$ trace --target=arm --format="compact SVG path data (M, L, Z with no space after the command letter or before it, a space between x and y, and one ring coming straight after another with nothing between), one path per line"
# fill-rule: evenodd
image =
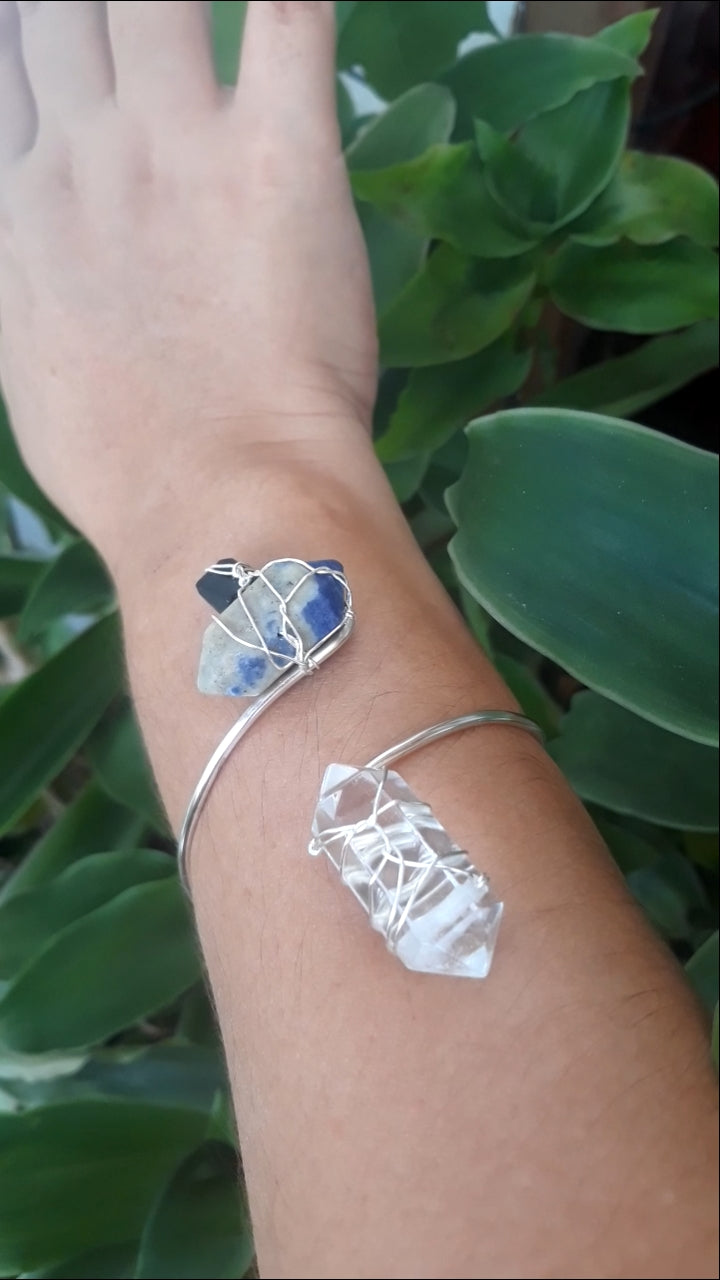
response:
M268 1276L712 1276L712 1124L714 1093L703 1020L672 959L645 926L587 818L543 752L517 731L495 728L448 739L404 761L401 772L493 880L508 907L492 976L482 985L410 974L389 956L328 869L304 855L319 779L330 759L359 763L406 733L463 710L513 704L417 551L374 458L366 431L376 378L367 274L337 145L332 108L332 16L328 4L251 4L237 99L217 101L198 4L108 4L111 47L95 4L22 5L24 57L41 123L28 163L32 105L8 5L0 9L5 164L0 181L12 213L0 252L3 377L20 442L39 480L100 547L116 578L123 615L133 691L163 795L176 827L201 766L232 719L233 708L194 691L197 647L207 614L191 589L197 571L226 552L257 564L281 554L342 560L357 602L357 632L340 654L264 716L222 774L201 823L189 867L197 920L227 1053L262 1272ZM56 58L61 17L65 60Z

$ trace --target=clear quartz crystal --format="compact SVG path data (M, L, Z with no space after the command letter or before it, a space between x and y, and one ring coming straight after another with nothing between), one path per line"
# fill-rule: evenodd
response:
M455 845L427 805L417 799L400 776L393 771L331 764L325 773L313 823L311 854L325 853L369 915L371 926L383 935L389 948L409 969L438 974L483 978L489 972L503 906L492 894L487 878L476 871L464 852Z

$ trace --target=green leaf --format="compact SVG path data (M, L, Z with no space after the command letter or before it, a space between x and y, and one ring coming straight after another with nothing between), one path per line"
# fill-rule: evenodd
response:
M60 617L68 613L83 614L107 608L113 600L113 588L104 565L91 545L82 539L76 539L61 549L58 555L47 564L24 609L18 629L18 637L21 643L27 642Z
M427 238L440 239L462 250L484 258L502 258L518 256L534 246L535 239L521 234L509 224L498 204L489 193L485 176L475 147L469 143L456 146L436 145L415 159L379 170L355 172L351 175L352 187L358 198L369 203L412 231Z
M84 752L104 788L113 799L144 816L155 829L166 830L167 826L143 742L132 707L127 701L119 707L112 710L102 719L85 744Z
M674 157L631 151L625 154L617 171L604 191L586 212L568 229L575 238L589 245L606 245L624 237L640 244L656 244L679 237L685 237L707 247L714 247L718 241L718 185L711 175L696 165Z
M346 159L350 171L381 169L414 159L434 144L447 142L452 132L455 116L455 103L448 88L435 84L423 84L411 89L372 120L358 135L346 152Z
M21 553L0 555L0 618L8 618L20 613L28 596L46 567L47 562L45 559Z
M394 222L369 205L361 204L357 209L368 255L375 307L378 316L382 317L396 300L421 268L427 251L427 237Z
M388 430L377 442L378 455L385 463L438 449L472 418L496 402L514 394L527 378L532 360L531 351L517 352L508 334L503 336L479 353L447 366L438 366L413 371L391 418Z
M474 259L460 254L449 246L443 244L432 254L423 270L409 283L395 303L381 319L379 329L382 363L406 367L433 365L461 359L488 346L507 329L531 293L535 280L532 264L524 258L499 261Z
M62 515L39 488L24 465L11 430L6 410L0 396L0 481L15 496L32 508L38 515L64 530L72 528Z
M122 670L116 617L110 616L101 620L79 636L11 691L0 705L0 830L8 827L27 807L43 787L54 778L78 750L122 684Z
M551 754L572 786L582 798L616 812L633 815L664 826L690 830L715 830L718 825L718 755L716 749L671 733L588 690L575 695L570 711L562 721L560 737L551 745Z
M597 83L622 78L633 79L640 71L633 58L598 41L567 35L542 33L515 37L473 50L442 76L442 80L452 91L458 104L458 124L461 133L467 136L472 132L472 121L479 118L503 133L510 133L539 114L567 104L575 95Z
M644 51L650 39L654 22L660 9L648 9L630 14L602 30L594 37L596 41L634 58L639 58Z
M134 1241L127 1244L109 1245L84 1253L59 1264L40 1271L25 1272L19 1280L104 1280L134 1280L138 1248L138 1242Z
M682 238L657 245L640 245L624 241L597 250L569 240L552 261L549 284L551 298L563 313L594 328L633 333L656 333L682 327L716 316L718 311L717 256L710 250Z
M236 1152L225 1142L209 1140L203 1143L184 1160L173 1174L148 1218L142 1237L136 1274L138 1280L183 1280L206 1276L226 1280L243 1276L253 1259L254 1251L248 1216L241 1203Z
M694 905L687 899L682 881L677 879L675 873L684 866L693 871L680 855L666 863L661 857L653 865L633 870L627 877L628 887L648 917L654 928L670 941L688 941L694 932L691 917Z
M476 127L480 154L486 161L486 178L490 192L510 217L516 219L522 230L531 235L547 234L571 221L587 208L608 183L619 162L625 142L630 118L630 85L626 79L598 83L579 93L567 104L534 118L521 129L513 140L494 133L488 136L488 126L480 121Z
M341 68L362 65L369 81L384 98L392 99L417 83L434 78L436 74L454 61L458 44L470 32L492 32L485 5L474 0L429 0L419 3L414 0L403 0L402 5L393 0L373 0L373 3L359 3L345 18L338 41L338 63Z
M94 783L90 783L67 807L32 848L12 876L4 883L0 892L0 903L48 882L78 860L109 849L118 850L136 848L146 824L127 808L117 804Z
M12 1115L0 1115L0 1199L4 1219L0 1236L0 1268L6 1275L51 1264L109 1242L138 1239L144 1219L161 1186L179 1160L201 1140L206 1118L197 1112L116 1101L80 1100Z
M617 822L610 821L604 817L595 817L594 820L620 871L627 877L632 872L650 866L657 861L658 851L651 843L636 832Z
M18 1053L38 1053L89 1046L101 1042L135 1022L158 1011L187 989L199 977L199 960L183 892L176 877L131 888L63 929L19 974L0 997L0 1043Z
M694 954L686 966L686 972L696 992L706 1009L712 1014L718 1002L718 931L714 932Z
M679 333L652 339L628 354L599 363L545 390L533 398L533 404L583 409L619 417L631 417L648 406L664 398L680 387L718 364L718 327L714 321L703 321Z
M172 1108L181 1107L202 1112L207 1124L216 1096L226 1080L221 1058L217 1049L165 1041L147 1047L127 1046L97 1051L74 1073L43 1080L6 1080L4 1086L22 1107L34 1107L91 1097L120 1098Z
M421 484L429 463L429 456L420 454L414 457L388 461L384 465L385 472L398 502L405 503L416 493Z
M525 714L541 728L547 740L554 738L558 731L560 712L558 707L537 678L526 664L508 655L498 654L494 659L494 664Z
M124 891L139 884L175 874L175 862L169 856L153 849L93 854L75 864L49 883L39 888L15 895L0 906L0 979L11 977L50 941L61 930Z
M245 18L246 4L245 0L214 0L211 6L211 35L215 67L218 81L222 85L231 86L236 83L238 73L239 55Z
M521 409L500 412L469 425L469 457L463 476L446 497L458 530L450 548L460 581L505 628L551 658L585 684L661 726L701 742L717 743L717 570L712 558L717 524L717 458L628 422L567 410Z

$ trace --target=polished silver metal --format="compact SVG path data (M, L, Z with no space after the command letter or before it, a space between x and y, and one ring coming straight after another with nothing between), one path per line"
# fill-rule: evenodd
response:
M522 729L532 734L540 743L544 743L544 735L538 725L526 716L508 711L485 710L465 714L439 723L411 735L373 758L363 767L370 768L382 768L423 747L448 735L474 727L484 725L499 724Z
M309 573L326 572L341 582L345 595L345 613L341 624L321 642L307 650L303 649L302 643L285 610L286 601L280 601L284 617L283 633L295 649L295 659L268 689L252 700L220 742L208 761L194 789L183 820L178 841L177 855L179 876L184 889L190 895L188 872L189 852L198 821L210 791L222 768L235 747L264 712L287 691L305 677L312 674L346 642L352 632L355 620L350 589L344 575L335 570L313 568L304 561L297 560ZM272 591L277 594L264 576L267 565L260 571L238 562L234 565L215 564L210 570L238 579L240 600L243 587L260 576ZM274 655L256 627L258 648L277 666L276 657L287 661L287 655ZM213 621L223 626L219 618L213 614ZM296 560L286 556L283 560Z

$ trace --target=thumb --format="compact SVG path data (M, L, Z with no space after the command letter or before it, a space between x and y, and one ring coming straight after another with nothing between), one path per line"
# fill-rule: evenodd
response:
M242 113L244 129L251 130L254 124L261 128L264 142L296 153L296 160L302 165L303 153L339 146L335 99L335 29L334 4L326 0L250 0L247 10L235 107Z

